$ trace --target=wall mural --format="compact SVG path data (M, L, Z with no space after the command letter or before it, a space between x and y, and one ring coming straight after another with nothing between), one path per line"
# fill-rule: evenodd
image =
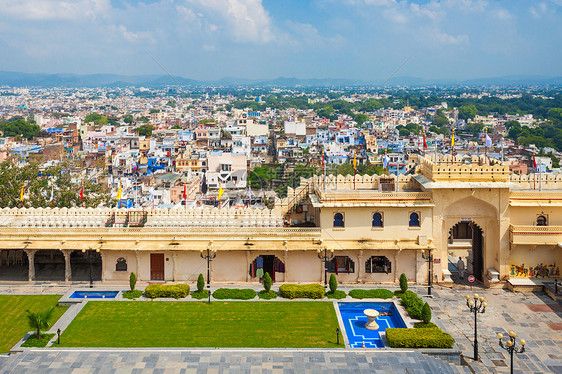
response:
M555 264L549 265L543 265L542 263L534 267L527 268L524 264L518 265L512 264L510 274L511 277L520 278L551 278L560 277L560 269Z

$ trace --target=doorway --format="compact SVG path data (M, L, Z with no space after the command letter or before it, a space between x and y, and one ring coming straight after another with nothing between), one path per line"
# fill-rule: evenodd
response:
M151 253L150 258L150 279L153 280L158 280L163 281L164 279L164 254L157 254Z
M448 267L451 272L456 275L452 279L457 283L467 283L467 275L473 275L478 281L483 282L484 267L483 250L483 230L473 221L461 221L456 224L449 230L448 245ZM463 262L465 267L464 274L460 274L458 263L459 257Z

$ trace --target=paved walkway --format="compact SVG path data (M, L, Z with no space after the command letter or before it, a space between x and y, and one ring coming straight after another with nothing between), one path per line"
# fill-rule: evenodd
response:
M459 367L417 352L403 352L395 353L366 351L300 350L196 350L189 351L171 350L151 350L100 350L94 351L70 350L28 351L9 359L0 368L0 373L126 373L278 373L282 374L301 373L421 373L471 373L466 367Z

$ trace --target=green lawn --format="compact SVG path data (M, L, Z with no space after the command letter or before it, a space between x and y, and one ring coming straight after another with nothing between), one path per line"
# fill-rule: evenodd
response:
M335 343L337 320L332 303L316 302L215 302L211 304L200 302L96 302L90 301L64 332L61 336L61 345L71 347L338 347Z
M0 295L0 310L2 313L0 320L0 353L6 353L30 330L27 324L26 313L26 308L35 311L41 311L46 309L51 306L56 306L54 315L53 323L66 311L67 307L61 307L55 305L61 296L57 295L18 296L14 295Z

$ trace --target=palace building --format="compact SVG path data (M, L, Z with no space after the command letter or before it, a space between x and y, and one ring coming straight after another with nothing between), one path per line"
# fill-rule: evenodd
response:
M13 280L27 281L44 280L57 281L86 280L91 262L94 279L106 282L126 282L131 272L135 272L140 281L194 282L200 273L206 273L206 262L200 255L208 250L216 255L211 264L212 283L257 282L268 271L275 282L307 283L324 281L325 271L336 274L342 283L395 283L403 272L411 281L425 283L430 275L434 282L452 283L450 266L461 257L467 262L467 273L488 286L503 285L506 280L517 278L560 278L559 266L562 261L562 176L510 174L508 165L489 165L477 157L442 157L437 162L431 157L414 156L409 161L415 168L414 174L397 176L318 176L301 181L300 187L289 190L287 198L276 201L275 209L239 208L155 209L151 210L74 208L68 209L0 209L0 281Z

